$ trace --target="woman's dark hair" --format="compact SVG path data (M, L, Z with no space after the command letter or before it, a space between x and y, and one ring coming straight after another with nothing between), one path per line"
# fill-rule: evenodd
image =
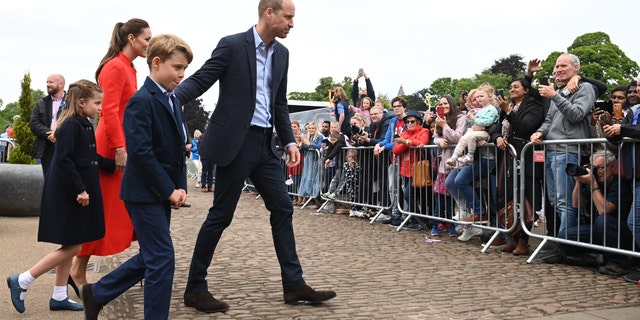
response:
M450 108L449 114L446 116L447 120L447 125L451 128L455 130L457 125L458 116L460 112L458 105L453 96L449 95L445 95L441 98L445 98L449 104ZM442 127L437 127L436 125L436 132L441 138L443 133L442 131Z
M615 87L612 91L611 89L611 93L618 91L620 91L624 92L625 96L627 95L629 88L628 86L619 86Z
M625 110L631 107L630 103L629 102L626 98L628 94L629 88L629 86L616 86L612 91L611 89L611 94L612 94L617 91L621 91L623 92L625 97L625 101L622 107L623 109L624 110Z
M108 50L105 56L103 57L95 74L96 80L97 81L102 68L107 61L118 55L121 50L128 44L128 35L138 36L142 33L144 29L150 28L148 24L144 19L134 18L127 21L126 23L118 22L114 27Z
M511 81L511 83L515 82L519 82L521 85L527 92L523 98L522 102L523 101L527 100L532 91L531 83L526 79L522 78L518 78ZM513 102L513 99L510 100Z

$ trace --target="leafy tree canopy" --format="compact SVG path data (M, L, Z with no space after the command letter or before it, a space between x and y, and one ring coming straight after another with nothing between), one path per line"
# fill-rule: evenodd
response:
M210 113L204 110L204 106L202 103L202 99L198 98L184 105L183 114L184 120L187 127L189 131L189 135L193 138L193 132L197 129L204 133L206 124L208 123L209 115Z
M437 100L441 97L447 94L454 96L458 101L460 96L463 91L468 92L484 83L489 83L497 89L504 89L508 88L513 78L511 76L504 74L493 74L489 71L488 70L471 78L454 79L450 78L440 78L435 80L430 87L424 89L424 95L430 97L433 105L437 104Z
M336 83L332 77L324 77L319 80L319 85L316 87L314 92L291 92L287 98L291 100L314 101L328 101L329 99L328 92L338 86L343 87L349 98L353 87L353 79L349 77L345 76L341 83Z
M511 79L516 79L522 77L526 69L526 65L523 61L523 57L517 54L513 54L508 57L504 58L494 61L494 65L489 69L490 73L495 75L502 74L506 75L511 77Z

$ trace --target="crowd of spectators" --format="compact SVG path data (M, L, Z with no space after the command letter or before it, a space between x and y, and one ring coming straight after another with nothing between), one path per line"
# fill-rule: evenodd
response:
M606 86L597 80L580 76L580 58L571 54L561 54L557 60L550 80L543 77L536 86L533 79L535 72L541 71L539 60L531 60L524 78L512 80L508 89L508 98L488 83L460 94L458 102L452 95L443 95L436 106L425 111L407 110L407 101L400 96L391 100L391 110L385 110L383 101L376 101L371 81L365 73L366 89L359 90L356 78L350 102L341 86L334 90L334 122L307 123L300 132L300 146L305 155L305 163L299 170L299 175L312 174L318 189L289 189L301 197L293 204L304 205L312 199L326 211L371 219L378 212L377 219L386 224L410 230L429 230L427 236L440 237L443 232L464 242L478 236L488 242L481 225L505 227L506 220L498 219L498 211L514 201L526 206L526 229L546 221L545 234L551 237L633 251L640 249L640 207L635 199L640 198L640 171L635 164L636 144L621 138L640 138L640 127L637 122L640 105L636 81L614 88L606 101L596 101L606 90ZM622 276L637 283L640 275L632 272L638 261L612 251L605 252L562 244L540 249L542 260L552 263L583 263L594 257L600 257L591 264L604 274ZM528 233L520 227L511 232L499 234L492 244L503 253L526 256L531 253ZM509 192L521 178L524 186L524 200ZM571 143L570 139L608 138L608 143ZM416 184L424 169L429 168L428 186ZM574 173L576 167L585 168L584 172ZM303 126L293 121L294 130ZM349 206L341 210L340 203ZM294 184L300 185L291 174Z

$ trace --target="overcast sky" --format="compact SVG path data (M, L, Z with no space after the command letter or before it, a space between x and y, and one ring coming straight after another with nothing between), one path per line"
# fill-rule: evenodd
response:
M496 59L519 53L526 59L544 58L553 51L565 51L575 38L585 33L600 31L607 33L613 42L634 61L640 61L640 34L637 26L640 9L638 2L627 0L613 2L568 0L516 1L501 0L483 1L440 1L396 0L392 1L296 0L295 27L283 42L290 50L288 91L313 92L320 78L330 76L338 83L345 76L354 77L360 67L370 75L376 93L394 97L402 84L406 95L427 87L436 79L443 77L459 78L472 76L491 66ZM0 49L0 97L5 104L19 100L21 81L26 71L31 73L32 88L46 91L46 77L52 73L62 73L69 83L83 78L93 80L97 65L106 52L114 24L136 17L148 20L153 34L173 33L186 40L192 47L195 57L186 74L191 74L203 64L222 36L245 31L258 21L257 0L217 0L149 1L143 0L79 1L20 0L4 2L0 11L0 37L3 45ZM211 110L217 99L217 85L202 96L206 109ZM148 74L146 62L139 58L135 60L140 85Z

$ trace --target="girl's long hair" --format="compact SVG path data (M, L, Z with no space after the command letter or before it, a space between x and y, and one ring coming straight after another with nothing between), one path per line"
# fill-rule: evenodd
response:
M61 112L60 117L57 122L54 132L54 138L56 135L58 130L67 119L78 116L83 117L84 116L80 104L80 100L86 100L91 98L98 93L102 93L102 89L95 83L88 80L83 79L71 84L65 97L65 105Z

